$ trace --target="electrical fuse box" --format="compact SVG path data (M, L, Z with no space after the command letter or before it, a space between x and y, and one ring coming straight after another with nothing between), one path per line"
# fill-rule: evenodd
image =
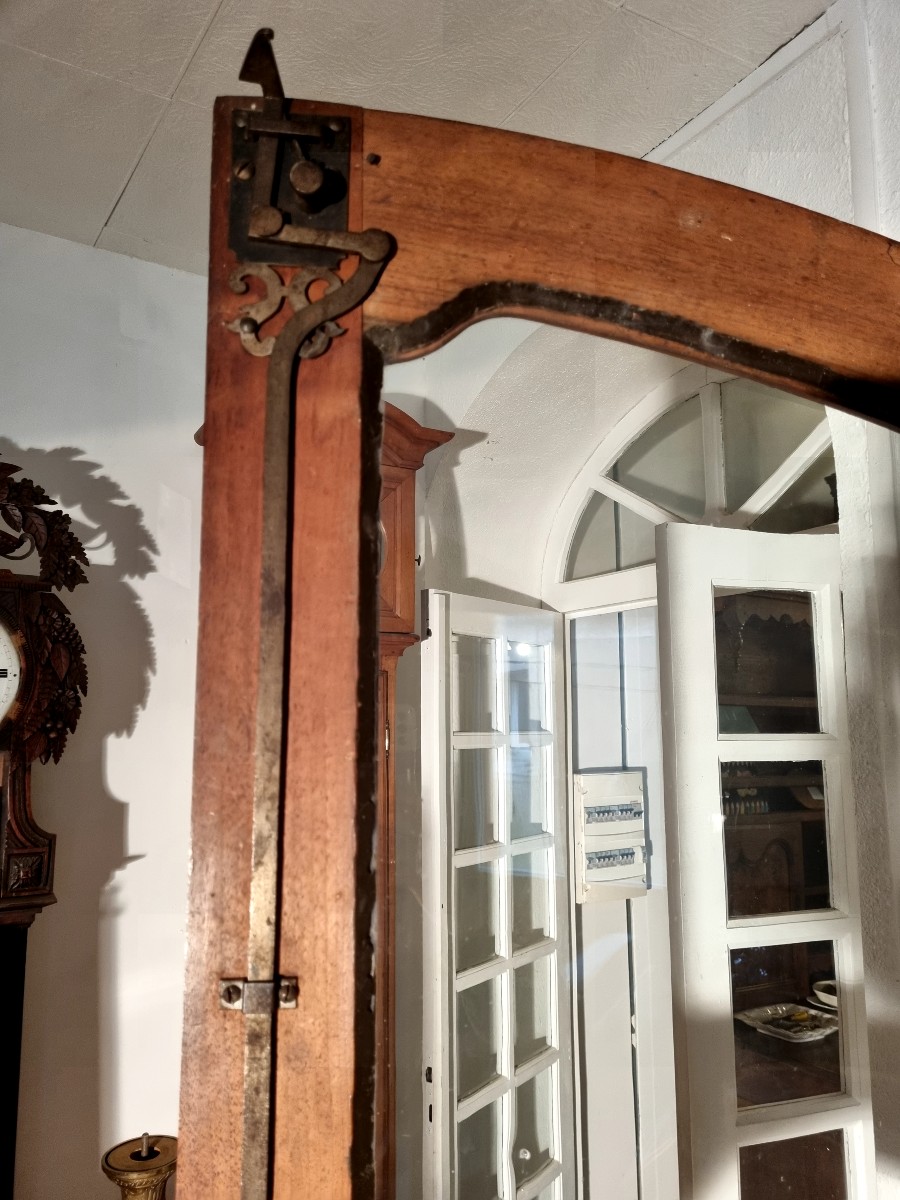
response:
M648 851L645 834L645 774L639 769L574 774L573 786L575 808L577 899L581 903L637 897L647 891Z

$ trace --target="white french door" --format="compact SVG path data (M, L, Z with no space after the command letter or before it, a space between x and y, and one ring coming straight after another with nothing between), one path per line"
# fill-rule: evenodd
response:
M572 1069L571 961L566 804L563 778L565 723L562 677L562 619L556 613L431 591L428 614L429 634L422 643L423 813L423 894L425 941L425 1111L424 1195L435 1200L574 1200L575 1152Z
M673 981L679 1085L682 1200L765 1200L774 1195L826 1195L837 1200L865 1200L874 1193L873 1151L844 678L837 536L772 535L683 524L658 529L660 646L670 897L673 907Z

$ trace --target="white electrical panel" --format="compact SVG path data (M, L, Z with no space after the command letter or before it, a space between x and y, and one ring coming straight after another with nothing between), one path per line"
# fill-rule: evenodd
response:
M645 782L642 770L622 770L575 774L573 781L575 811L577 900L581 903L638 897L646 892L648 855L645 836Z

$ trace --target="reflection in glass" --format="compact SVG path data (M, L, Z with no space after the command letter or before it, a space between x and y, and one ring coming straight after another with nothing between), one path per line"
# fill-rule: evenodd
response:
M488 961L496 956L498 887L496 865L491 862L455 868L456 916L455 932L456 954L456 971L460 972Z
M517 1187L535 1175L553 1159L554 1072L552 1068L537 1075L516 1089L516 1118L513 1151L513 1164Z
M493 1103L483 1108L459 1123L457 1130L457 1200L496 1200L500 1193L498 1164L499 1156L499 1103Z
M537 835L546 830L546 820L548 785L548 750L544 748L513 746L509 752L510 824L510 839L516 840Z
M492 979L461 991L457 995L457 1021L456 1034L457 1064L457 1099L465 1098L498 1076L497 1011L497 979Z
M838 502L836 486L836 470L833 449L822 454L781 497L770 509L755 520L751 526L753 530L765 532L788 533L799 532L837 523L838 517Z
M453 801L455 846L457 850L483 846L497 841L498 799L496 769L497 750L485 748L459 749L454 751L454 778Z
M510 860L512 900L512 948L514 952L524 949L550 936L550 921L548 852L542 851L512 856Z
M721 733L809 733L820 731L817 691L812 599L810 593L772 590L738 590L715 588L715 624L719 726Z
M827 1001L835 979L834 945L828 941L745 948L730 951L734 1025L737 1104L741 1108L838 1093L843 1090L840 1057L839 1006Z
M511 732L541 731L547 727L546 705L547 701L545 674L546 647L522 642L508 643L507 675L509 692L509 728Z
M824 779L821 761L727 762L721 765L721 787L729 919L828 908L831 903L826 826Z
M552 1045L551 1002L551 972L556 956L548 955L514 970L515 1012L514 1067L519 1067Z
M496 709L496 672L495 663L496 643L491 639L455 633L453 640L455 675L454 729L458 732L489 732L498 729Z
M848 1200L846 1157L843 1130L833 1130L828 1132L740 1148L740 1200L771 1200L775 1197L794 1197L798 1200Z

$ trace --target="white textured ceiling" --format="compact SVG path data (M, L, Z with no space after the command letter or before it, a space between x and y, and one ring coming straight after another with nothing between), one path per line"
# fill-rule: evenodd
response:
M496 125L637 155L644 154L724 93L829 6L830 0L440 0L122 0L0 0L0 220L202 274L206 265L210 116L213 96L256 91L237 82L240 63L256 28L274 27L276 52L288 94Z

